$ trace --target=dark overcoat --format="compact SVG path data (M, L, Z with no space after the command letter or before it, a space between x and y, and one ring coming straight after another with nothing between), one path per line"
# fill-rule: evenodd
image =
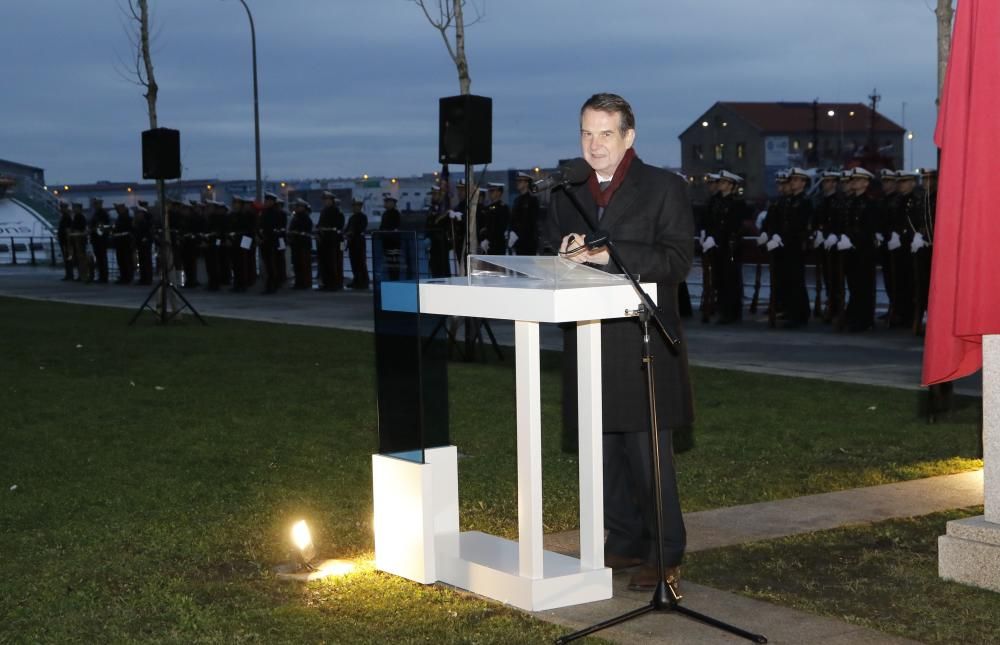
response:
M608 233L627 268L638 276L641 282L656 282L659 315L670 332L681 340L673 352L658 330L652 334L658 427L665 430L690 427L693 422L693 406L686 348L678 311L678 286L688 275L693 256L694 221L686 182L674 173L647 165L635 157L626 176L603 213L599 227ZM642 363L642 336L637 318L603 320L602 329L603 432L648 431L649 413L645 370ZM553 190L546 222L546 244L557 250L563 236L572 233L591 234L590 229L566 192L571 192L595 222L598 208L587 184ZM567 327L565 337L566 376L569 396L575 391L576 328ZM593 266L612 273L621 273L620 268L611 261L607 266Z

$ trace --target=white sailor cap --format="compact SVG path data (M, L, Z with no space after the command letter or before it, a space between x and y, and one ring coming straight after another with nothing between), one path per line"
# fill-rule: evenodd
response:
M521 171L519 171L516 176L517 181L523 180L531 182L534 178L528 173Z
M495 182L489 182L487 185L489 190L498 190L503 191L505 187L505 183Z
M265 192L264 194L264 198L267 199L271 199L276 201L280 200L279 199L278 195L272 192Z
M887 168L883 168L879 173L881 181L894 181L900 176L898 172Z
M915 171L900 170L895 173L895 178L901 181L906 180L915 180L919 178L919 174Z
M839 171L830 170L826 170L821 173L821 179L825 180L830 179L840 179L843 174Z
M778 183L783 182L787 180L789 175L788 170L780 170L775 173L775 178Z
M850 172L850 178L863 178L869 180L874 179L874 175L869 171L859 166L854 168Z
M804 169L800 167L793 167L788 169L788 178L799 177L804 178L810 181L811 177L808 172Z
M740 176L727 170L723 170L718 173L718 180L727 180L732 182L738 184L743 182L743 178Z
M323 191L322 194L322 198L327 199L336 199L336 195L333 193L329 191Z
M717 173L707 173L705 176L705 181L708 182L712 182L717 181L720 179L720 175Z
M295 206L303 206L307 208L311 208L309 202L302 198L298 198L293 202Z

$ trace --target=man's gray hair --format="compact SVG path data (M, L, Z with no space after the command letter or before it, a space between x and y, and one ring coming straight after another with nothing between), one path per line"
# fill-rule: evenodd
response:
M622 136L626 135L627 131L635 129L635 118L631 106L625 99L618 95L611 93L598 93L590 97L583 105L580 112L581 116L588 109L596 110L611 113L617 113L620 118L620 122L619 129Z

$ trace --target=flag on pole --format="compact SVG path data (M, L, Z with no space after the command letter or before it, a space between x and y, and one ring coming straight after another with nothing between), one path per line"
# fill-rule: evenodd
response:
M982 335L1000 333L1000 209L996 187L1000 171L1000 122L996 106L1000 105L1000 3L996 0L959 0L934 141L941 150L937 204L922 382L926 385L958 379L982 368Z

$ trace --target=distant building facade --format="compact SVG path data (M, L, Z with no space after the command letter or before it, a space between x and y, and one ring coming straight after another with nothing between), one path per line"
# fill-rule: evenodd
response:
M877 155L885 166L902 168L905 130L891 120L862 103L784 102L716 102L680 134L682 172L691 179L696 199L701 199L704 174L726 169L746 178L745 193L749 199L761 199L775 194L774 172L790 166L809 168L840 168L858 164Z

